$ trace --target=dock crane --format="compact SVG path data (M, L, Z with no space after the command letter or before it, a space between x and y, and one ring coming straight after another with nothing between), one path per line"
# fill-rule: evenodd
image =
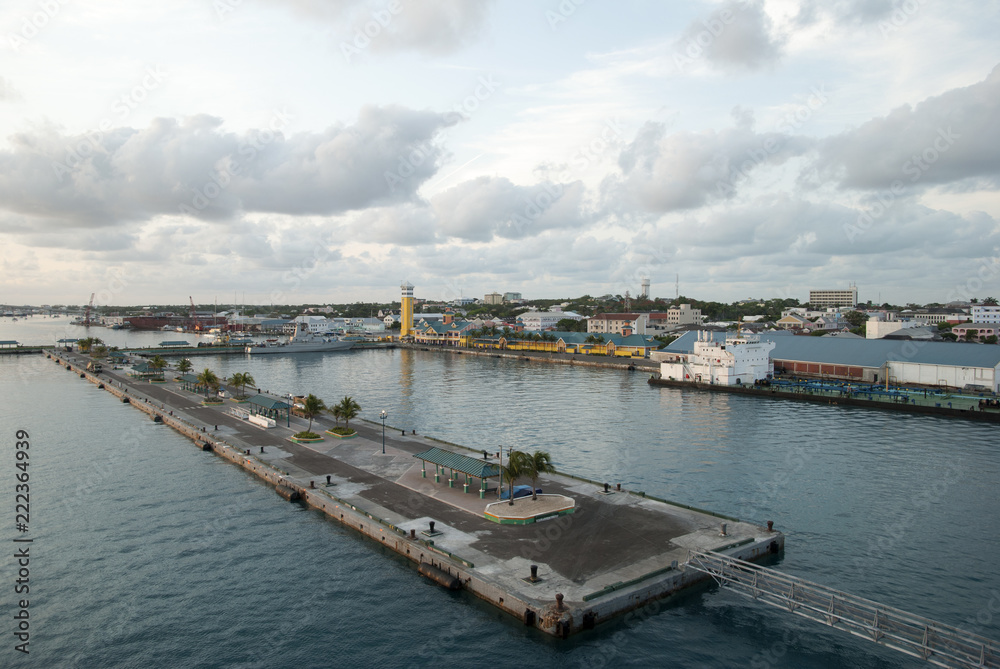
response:
M190 323L189 328L193 331L198 330L198 324L196 316L196 311L192 296L189 296L190 306Z

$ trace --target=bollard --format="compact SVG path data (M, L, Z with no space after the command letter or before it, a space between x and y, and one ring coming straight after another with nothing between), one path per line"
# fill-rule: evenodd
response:
M670 567L674 570L678 569L678 561L676 560L672 560Z
M720 528L720 536L724 537L727 536L727 524L725 523L721 523Z
M411 540L415 540L416 538L415 533L415 529L410 529L410 538Z
M530 573L531 571L530 580L532 582L536 582L539 580L537 574L538 566L533 564L534 565L530 565Z
M604 483L604 491L605 493L609 493L610 487L608 483Z
M326 475L326 480L328 486L331 482L331 475Z
M616 485L616 490L620 492L621 490L621 484L619 483L617 484Z
M262 445L260 448L260 453L265 453L264 447Z
M767 528L768 532L773 532L773 521L769 520L768 522L767 520Z
M310 488L313 489L315 488L315 484L313 480L310 480Z
M560 593L555 594L556 602L556 608L559 612L564 610L563 598L564 600L564 595Z
M429 521L429 532L433 534L435 531L435 521Z

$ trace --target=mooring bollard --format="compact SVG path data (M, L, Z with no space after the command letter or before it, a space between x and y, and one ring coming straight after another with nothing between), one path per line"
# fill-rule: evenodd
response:
M564 595L560 593L555 594L556 602L556 608L559 612L564 610L563 598L564 600Z
M435 531L435 521L429 521L429 532L433 534Z
M331 482L331 475L326 475L326 480L328 486Z
M416 538L415 532L416 533L415 529L410 529L410 538L411 540L415 540Z
M604 491L605 493L609 493L610 489L610 487L608 483L604 483Z
M720 528L720 536L724 536L723 537L727 536L727 524L725 523L721 523Z
M531 576L530 574L530 579L533 583L539 580L537 575L538 567L537 565L531 565L530 568Z
M622 484L618 483L616 485L616 491L621 491L621 485Z
M769 520L768 522L767 520L767 528L768 532L773 532L773 521Z

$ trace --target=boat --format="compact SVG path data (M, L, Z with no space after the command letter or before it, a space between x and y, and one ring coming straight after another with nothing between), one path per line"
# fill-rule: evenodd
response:
M279 353L300 353L346 351L353 347L355 343L335 336L320 335L301 331L300 324L296 323L295 333L286 342L264 343L253 345L248 345L245 350L249 354L253 355Z

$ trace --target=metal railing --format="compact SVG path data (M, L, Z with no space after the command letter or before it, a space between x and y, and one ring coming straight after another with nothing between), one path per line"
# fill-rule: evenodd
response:
M1000 647L996 642L972 633L799 578L791 576L748 562L716 553L691 551L687 567L709 575L718 583L754 599L838 629L943 667L974 667L979 668L1000 667Z

